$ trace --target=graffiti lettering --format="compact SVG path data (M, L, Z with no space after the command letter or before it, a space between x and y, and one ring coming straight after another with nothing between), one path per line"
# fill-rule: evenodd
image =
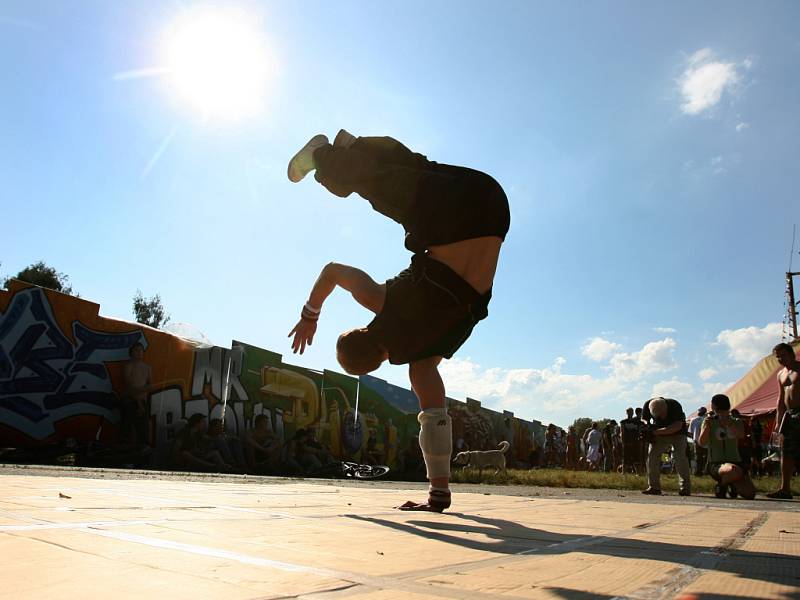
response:
M73 325L74 345L62 332L56 322L45 292L38 288L29 288L16 293L7 311L0 318L0 420L37 440L43 440L55 432L54 424L60 420L75 415L88 414L102 416L110 421L118 421L117 397L113 390L105 363L127 359L129 347L138 341L144 345L146 341L141 330L119 333L105 333L92 330L75 321Z

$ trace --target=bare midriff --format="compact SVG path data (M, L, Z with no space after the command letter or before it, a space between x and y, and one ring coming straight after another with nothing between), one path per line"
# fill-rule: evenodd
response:
M486 236L443 245L428 247L428 255L434 259L445 264L481 294L486 293L492 286L497 266L500 250L503 240L495 236Z

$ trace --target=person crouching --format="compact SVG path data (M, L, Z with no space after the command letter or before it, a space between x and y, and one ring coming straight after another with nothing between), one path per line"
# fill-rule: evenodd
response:
M744 429L741 420L730 416L730 400L725 394L716 394L711 401L713 414L704 420L699 438L700 444L708 449L708 473L716 482L715 495L719 498L724 498L727 491L733 499L737 494L748 500L755 498L755 488L747 470L743 465L738 448L738 439L744 436Z

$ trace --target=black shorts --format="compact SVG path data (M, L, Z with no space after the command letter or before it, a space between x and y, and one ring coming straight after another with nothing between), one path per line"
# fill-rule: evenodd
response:
M507 197L499 183L487 174L470 168L438 163L410 150L398 141L388 137L360 137L348 148L325 145L314 152L316 168L315 178L336 196L346 197L354 192L367 199L375 210L401 224L406 232L405 246L414 253L421 253L431 246L448 244L481 237L495 236L504 240L510 225L510 213Z
M403 364L435 356L451 358L469 337L475 325L488 315L488 304L491 298L491 290L485 294L480 294L446 265L423 254L415 254L410 267L386 282L387 290L383 309L367 327L388 350L390 364Z
M785 413L781 425L780 432L783 436L781 452L787 457L796 461L800 461L800 409L793 409Z
M405 245L410 251L419 252L431 246L448 244L471 239L490 236L498 237L504 240L511 224L508 200L504 191L497 181L485 173L468 168L435 163L430 163L430 170L423 172L419 180L417 195L409 216Z

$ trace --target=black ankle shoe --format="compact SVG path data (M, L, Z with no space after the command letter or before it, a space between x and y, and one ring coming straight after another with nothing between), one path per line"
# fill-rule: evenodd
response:
M720 499L726 499L727 487L720 484L716 484L715 487L715 496Z
M730 486L728 490L728 494L729 498L734 499L738 498L738 493L734 487Z

